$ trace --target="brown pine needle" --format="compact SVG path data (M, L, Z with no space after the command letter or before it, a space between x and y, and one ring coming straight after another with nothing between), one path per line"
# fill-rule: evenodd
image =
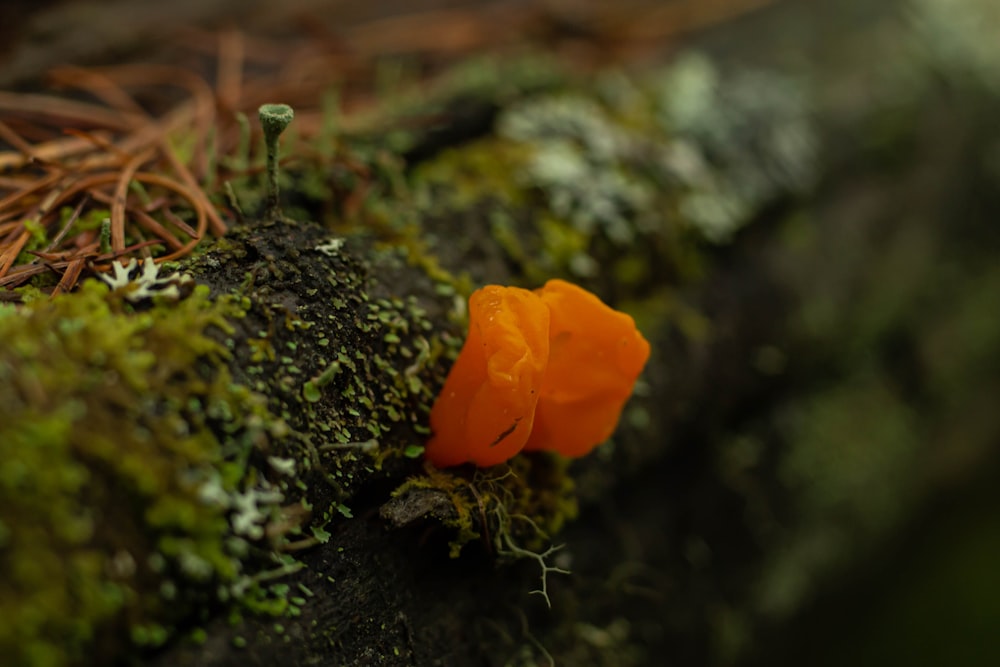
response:
M59 282L52 292L51 296L70 291L77 282L82 271L85 266L86 261L81 258L70 260Z
M119 131L125 131L136 125L141 119L99 105L46 95L37 94L15 93L0 91L0 112L11 117L28 117L37 122L44 122L53 125L69 127L77 126L90 127L96 126Z
M129 185L139 168L152 158L153 151L148 149L133 158L127 163L119 174L110 208L111 230L111 240L112 250L121 251L125 245L125 210Z
M30 232L24 230L9 244L5 247L0 255L0 277L4 277L13 265L17 257L26 244L30 237Z
M18 150L27 161L36 161L38 157L33 146L26 141L9 127L6 123L0 120L0 139L6 142Z

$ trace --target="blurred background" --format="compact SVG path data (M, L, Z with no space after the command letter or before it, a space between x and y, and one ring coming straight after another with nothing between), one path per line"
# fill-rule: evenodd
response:
M708 290L707 313L742 297L741 286L764 278L781 300L780 308L759 307L756 322L781 336L756 348L750 361L761 383L718 427L700 429L697 443L730 508L745 517L746 541L714 533L692 510L690 540L677 544L698 572L702 546L717 559L701 575L720 582L706 610L708 646L692 654L714 664L992 665L1000 659L1000 303L1000 5L994 0L754 0L404 2L177 0L167 3L74 0L6 1L0 9L0 89L22 93L51 90L50 67L171 62L200 67L221 48L243 48L245 79L229 102L246 110L272 98L292 103L307 125L326 88L336 85L347 113L369 109L392 81L425 81L465 59L490 54L501 60L529 50L545 52L579 73L668 71L687 131L718 153L738 185L772 164L789 171L779 205L756 204L749 219L704 218L714 263L741 267ZM224 69L206 69L206 78L223 90L235 90ZM770 118L788 119L774 136L761 138ZM671 466L694 465L671 444ZM726 394L727 375L719 374L717 393ZM727 163L732 145L744 151ZM241 33L239 43L218 36Z

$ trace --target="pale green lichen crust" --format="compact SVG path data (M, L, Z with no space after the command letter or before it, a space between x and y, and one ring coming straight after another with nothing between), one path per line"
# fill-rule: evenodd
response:
M669 279L674 282L698 274L701 245L726 243L767 206L808 193L815 179L818 144L806 89L792 77L761 71L724 71L703 56L691 53L665 68L644 74L603 73L589 90L557 90L509 104L497 117L495 134L440 155L415 169L417 198L436 233L435 222L444 216L436 253L489 252L483 263L513 266L525 284L534 284L558 274L579 281L602 281L620 290ZM450 225L487 224L497 249L463 248L470 243L450 233Z

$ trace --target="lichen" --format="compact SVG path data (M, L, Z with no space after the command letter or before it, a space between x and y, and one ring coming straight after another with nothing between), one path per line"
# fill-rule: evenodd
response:
M685 54L659 76L654 89L657 119L673 139L661 162L683 191L678 207L682 217L701 231L710 241L727 241L763 207L785 194L798 195L809 191L815 179L818 160L818 141L807 94L801 83L786 75L749 69L723 72L701 54Z
M807 192L815 179L816 140L806 92L795 79L749 70L721 70L705 57L691 55L647 74L604 73L592 85L527 97L505 107L497 118L495 134L442 154L418 166L414 173L415 198L428 224L433 250L447 257L483 254L482 246L472 248L436 224L443 215L468 229L472 217L498 246L484 264L506 262L524 284L538 283L555 275L610 283L627 290L660 275L686 279L698 276L702 244L725 244L766 205Z
M174 300L182 298L185 292L193 288L193 281L189 275L176 273L164 276L159 275L159 268L150 257L143 261L141 274L138 269L138 262L134 258L125 263L118 261L112 262L113 275L98 274L98 278L105 282L114 291L120 291L128 301L139 302L157 296Z
M405 272L414 275L406 248L376 246L366 236L333 237L320 226L283 223L287 231L263 248L261 233L268 225L236 230L220 247L208 251L190 265L195 271L226 265L226 274L214 276L219 289L236 293L247 305L246 316L238 325L249 346L236 348L237 378L269 397L269 407L283 418L297 435L287 449L272 453L297 463L299 477L320 474L342 497L349 497L355 484L354 475L390 456L402 456L407 445L427 434L426 420L444 358L455 347L447 320L435 324L432 318L449 317L451 301L435 294L436 283L428 276L417 277L406 295L389 291L393 277Z

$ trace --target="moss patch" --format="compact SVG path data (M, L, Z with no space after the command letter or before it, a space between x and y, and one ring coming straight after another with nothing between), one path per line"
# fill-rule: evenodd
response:
M236 579L248 543L231 537L228 506L207 501L204 490L213 479L222 493L234 492L243 482L247 450L280 440L285 426L267 411L264 398L233 382L223 363L231 354L220 341L242 311L233 299L211 300L203 287L181 302L138 311L100 283L89 280L78 293L16 311L8 309L0 317L0 334L5 342L0 357L0 565L6 575L0 579L0 652L17 664L58 665L82 658L85 646L100 646L114 627L127 626L137 641L155 643L166 639L166 626L210 587Z

